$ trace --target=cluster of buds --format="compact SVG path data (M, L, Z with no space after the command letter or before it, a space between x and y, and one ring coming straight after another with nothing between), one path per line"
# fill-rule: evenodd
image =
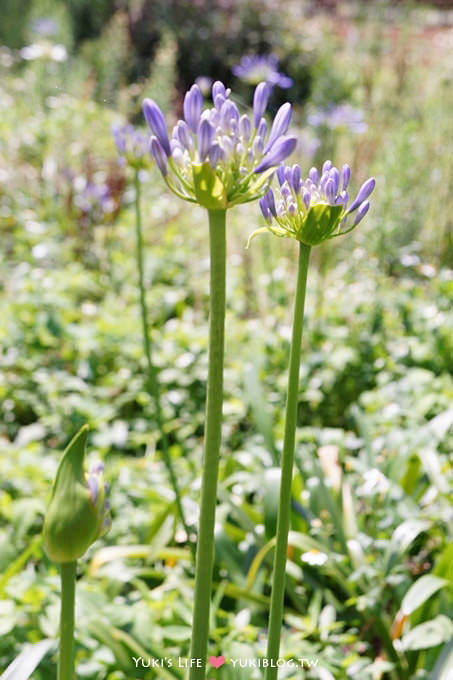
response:
M84 426L70 442L63 455L58 468L49 505L45 517L43 532L45 549L50 558L57 563L73 562L80 558L94 541L106 533L110 526L110 507L106 496L108 487L104 480L102 462L92 463L87 476L84 471L85 448L88 428Z
M148 152L148 139L146 135L138 130L131 124L120 125L118 124L112 124L111 131L119 156L119 161L121 165L128 165L138 170L143 170L149 167Z
M203 111L203 95L196 84L186 93L184 101L184 120L179 120L173 129L170 140L164 117L158 105L152 99L145 99L143 106L145 118L153 134L150 143L150 151L169 188L180 197L213 210L225 209L234 205L251 201L261 196L277 166L291 154L297 143L296 137L287 134L291 119L291 106L288 102L281 106L275 117L269 130L264 117L271 89L267 83L261 82L255 90L253 105L253 121L245 114L241 115L235 103L229 98L230 92L219 80L212 85L213 107Z
M370 205L367 199L375 188L375 179L371 178L364 182L355 198L349 206L348 187L351 173L348 165L343 166L341 172L328 159L323 165L321 173L314 166L309 172L308 176L304 181L299 165L287 166L281 164L277 171L279 186L276 197L270 188L259 201L262 213L267 223L267 227L254 231L249 240L259 233L269 231L278 236L285 236L296 239L309 246L317 245L326 240L352 231L368 212Z

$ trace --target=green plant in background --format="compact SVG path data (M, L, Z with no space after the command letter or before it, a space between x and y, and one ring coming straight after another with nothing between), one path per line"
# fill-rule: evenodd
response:
M171 456L167 433L163 416L158 371L152 360L152 348L146 301L142 223L141 196L141 184L143 177L150 165L150 160L148 152L148 141L146 135L134 128L130 123L124 126L112 125L112 132L118 152L120 161L129 165L132 169L134 174L136 245L136 257L138 276L140 307L142 326L143 345L147 367L147 388L153 400L156 414L156 423L161 437L163 458L174 494L179 517L184 529L188 541L190 541L190 533L185 517L180 489ZM194 545L190 542L192 550Z
M88 427L84 426L71 441L62 456L55 480L49 505L45 517L43 531L44 546L49 558L61 566L61 579L60 646L58 668L58 680L72 680L74 673L74 636L76 571L77 561L98 538L107 532L110 526L109 501L105 498L108 488L103 476L103 464L98 462L91 465L88 476L84 473L84 458Z
M230 93L219 80L212 87L213 108L203 111L203 97L196 83L186 94L184 101L184 120L180 120L174 128L170 143L164 117L154 100L145 99L143 107L145 118L153 133L150 144L151 152L169 188L178 196L193 203L197 203L208 210L210 251L210 299L209 360L200 516L197 549L191 658L202 659L203 667L190 669L189 677L194 680L205 677L210 615L210 607L214 558L214 530L222 421L226 265L226 210L232 206L256 200L263 193L276 166L294 150L296 138L287 134L291 118L291 106L287 103L280 108L273 121L269 134L264 116L270 93L270 86L264 82L259 84L255 91L253 106L253 124L245 113L241 116L236 105L229 97Z
M278 170L279 190L276 202L272 188L260 199L260 207L268 225L258 232L268 231L278 236L299 240L299 256L289 368L284 440L281 467L280 498L278 514L268 638L267 659L275 665L266 670L266 680L275 680L277 676L286 574L286 566L291 503L291 492L293 472L299 384L300 360L308 266L311 247L321 244L327 240L350 232L363 219L369 208L368 198L374 189L376 181L372 177L363 184L356 197L348 207L348 187L351 173L349 166L344 165L341 172L328 161L323 164L321 176L316 168L311 169L307 178L303 181L300 166L280 166ZM255 231L250 238L259 233Z

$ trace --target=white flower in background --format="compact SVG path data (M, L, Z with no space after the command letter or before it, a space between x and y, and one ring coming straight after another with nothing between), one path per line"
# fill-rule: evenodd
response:
M304 553L303 553L301 557L302 561L312 566L321 566L325 564L328 559L328 555L325 553L316 549L312 549Z
M390 482L388 479L380 470L375 468L368 470L363 474L364 484L357 489L357 494L365 496L369 496L377 494L386 494L390 489Z
M23 59L27 61L33 61L39 59L46 59L57 62L64 62L67 58L67 51L65 46L61 44L52 44L48 42L40 42L31 44L21 49L20 54Z

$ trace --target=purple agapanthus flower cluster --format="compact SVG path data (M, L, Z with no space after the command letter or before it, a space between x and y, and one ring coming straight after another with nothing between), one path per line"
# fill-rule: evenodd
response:
M269 128L264 116L270 93L270 86L264 82L260 83L255 90L253 104L253 118L240 112L223 83L216 81L212 87L213 107L203 110L203 96L196 83L186 94L184 100L184 119L178 121L169 137L164 116L156 103L150 99L145 99L143 109L146 120L153 133L150 143L150 151L165 180L174 193L186 200L212 207L210 194L214 195L219 207L228 207L253 200L261 195L274 169L291 154L297 143L296 137L288 134L292 111L289 103L282 104Z
M349 166L345 164L341 170L333 166L332 161L326 160L320 173L316 167L311 168L306 179L302 178L300 165L286 166L282 164L277 171L279 188L275 194L270 188L259 202L262 213L268 224L267 229L279 236L289 236L309 245L316 245L327 239L349 232L361 221L368 211L370 206L368 199L375 187L375 178L370 178L364 182L353 201L348 205L349 198L348 189L351 172Z
M148 137L142 132L138 130L131 124L120 125L118 124L112 124L111 131L119 156L119 162L123 165L128 164L139 169L144 169L149 163L147 159L148 153Z
M272 55L247 55L242 57L239 63L233 67L232 71L235 76L250 84L255 85L263 81L267 82L271 86L277 86L284 89L290 88L293 84L293 79L278 71L278 62L276 57Z
M315 127L325 126L331 130L337 130L343 128L347 128L352 132L358 134L366 132L368 126L364 118L363 112L359 109L354 107L347 103L331 106L326 109L316 111L308 116L308 123Z

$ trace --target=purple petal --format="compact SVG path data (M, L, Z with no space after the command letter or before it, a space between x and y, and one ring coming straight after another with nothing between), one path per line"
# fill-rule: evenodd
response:
M332 161L328 160L326 160L323 165L322 168L322 174L323 174L331 169L333 164L332 165Z
M170 144L164 116L158 105L152 99L146 98L143 103L143 112L147 123L150 128L159 141L167 156L171 156Z
M277 168L277 176L280 186L285 182L285 167L283 163Z
M366 202L361 203L358 210L354 221L353 226L356 226L364 217L368 211L370 207L370 205L369 201L364 201Z
M330 170L329 174L334 183L334 195L336 196L338 193L339 186L340 180L340 174L339 170L335 167L334 167Z
M308 211L310 204L311 200L311 196L310 192L305 189L304 188L303 195L303 200L306 208Z
M87 479L87 483L90 493L91 498L93 505L96 505L98 497L99 491L99 481L97 477L95 476L89 476Z
M346 164L344 164L342 168L341 174L342 178L342 188L344 191L347 187L349 183L351 172L350 167Z
M277 214L276 211L274 196L273 192L271 188L269 188L265 195L269 209L273 216L276 217Z
M329 178L326 183L325 186L325 192L327 200L329 204L333 204L335 200L335 184L333 179Z
M269 208L267 203L266 196L263 196L259 201L259 205L264 218L267 222L271 223L272 219L272 216Z
M287 132L291 121L292 111L291 104L287 102L280 107L274 119L265 151L269 151L276 140Z
M319 173L316 167L312 167L310 170L308 175L310 179L313 183L317 185L319 181Z
M265 112L271 91L270 86L265 82L260 82L256 88L254 94L253 103L253 107L254 123L256 129L260 121Z
M164 150L156 136L152 136L150 142L150 151L155 161L157 166L164 177L167 175L167 155Z
M209 150L208 155L209 159L209 163L214 170L222 156L223 151L219 144L215 143L214 143Z
M219 97L223 98L222 104L225 99L226 99L226 89L224 85L221 81L216 81L213 83L212 90L212 98L213 102L216 106L216 108L218 108L216 104L216 100L218 96ZM219 100L218 101L220 102L220 98Z
M202 163L207 156L210 150L215 134L215 129L208 120L202 119L199 125L197 134L198 140L198 149L200 160Z
M282 136L275 142L269 152L266 153L260 164L255 168L254 172L257 173L263 172L269 168L277 165L291 154L294 150L297 144L297 138L294 136Z
M186 94L184 100L183 108L185 120L192 131L196 133L203 108L203 96L198 86L195 83Z
M369 178L361 187L356 197L353 202L348 209L348 213L352 212L362 204L370 195L374 189L376 182L375 178Z
M190 150L193 146L193 139L189 128L186 122L181 120L177 125L177 137L183 148Z
M239 132L243 139L247 142L250 140L251 134L251 124L250 120L246 114L241 116L239 123Z

